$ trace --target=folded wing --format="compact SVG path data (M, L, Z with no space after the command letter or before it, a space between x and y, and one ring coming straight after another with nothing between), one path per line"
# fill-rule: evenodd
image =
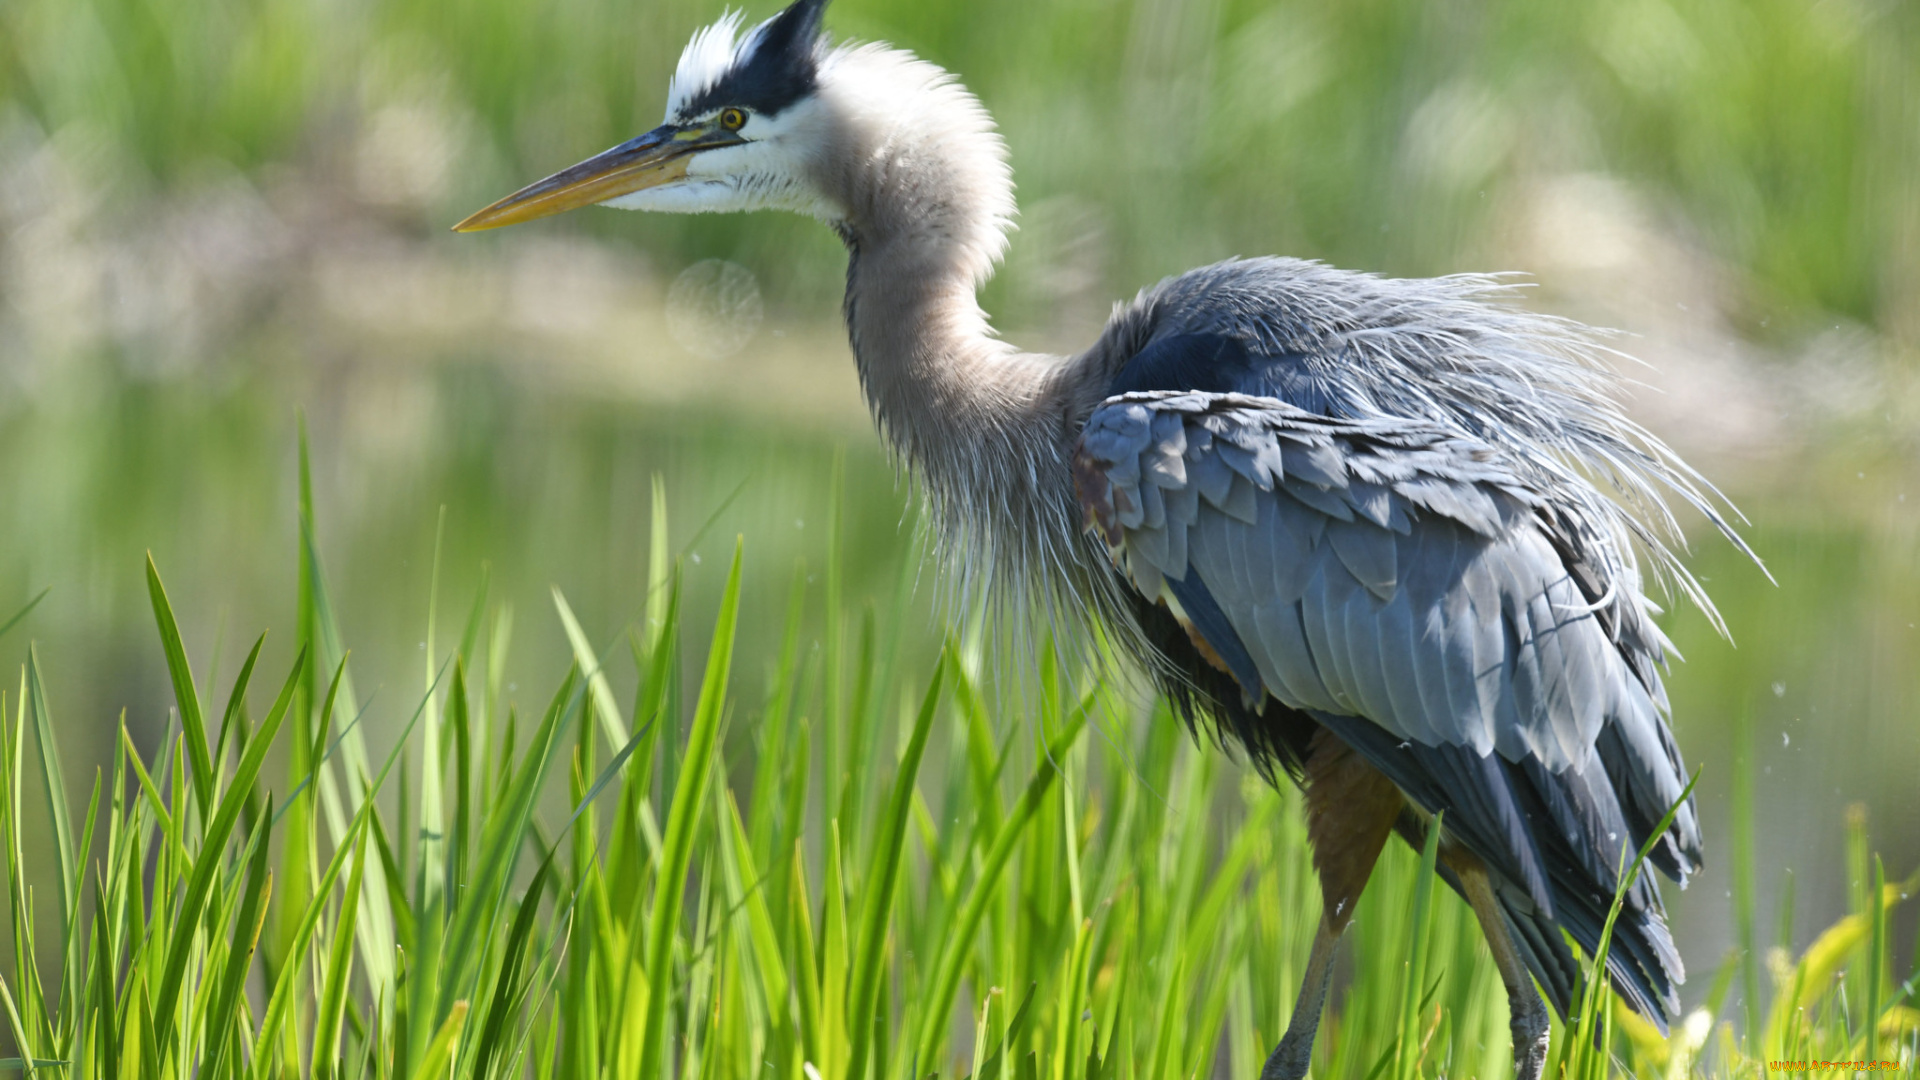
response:
M1449 831L1490 865L1534 969L1562 1011L1570 1004L1572 964L1555 922L1592 950L1621 869L1684 789L1684 770L1665 723L1656 654L1621 629L1618 602L1593 536L1508 468L1495 448L1428 424L1394 419L1334 420L1271 398L1230 393L1136 392L1110 398L1088 419L1077 450L1075 472L1082 508L1135 588L1174 609L1255 703L1267 694L1331 727L1427 811L1446 810ZM1663 1020L1682 972L1653 888L1643 880L1628 893L1627 924L1610 964L1615 981L1642 1013ZM1698 827L1687 805L1655 848L1655 864L1680 879L1698 865Z

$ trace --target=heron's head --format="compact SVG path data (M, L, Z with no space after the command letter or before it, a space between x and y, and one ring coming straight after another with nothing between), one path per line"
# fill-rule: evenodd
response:
M466 218L455 230L476 231L529 221L588 205L672 212L740 211L766 208L799 211L861 232L884 232L910 220L958 239L981 269L998 257L1013 203L1003 146L979 102L939 67L883 46L829 46L822 36L821 19L827 0L798 0L744 34L734 14L693 35L670 82L664 124L525 188Z
M655 129L539 181L475 213L455 227L457 231L476 231L529 221L590 204L670 212L706 212L777 208L835 217L817 179L820 152L833 139L821 96L821 73L828 56L819 25L827 0L798 0L778 14L741 35L739 15L733 13L694 35L685 49L669 87L665 122Z

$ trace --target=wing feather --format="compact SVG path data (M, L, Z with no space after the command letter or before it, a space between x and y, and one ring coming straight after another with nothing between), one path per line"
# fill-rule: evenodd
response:
M1295 499L1318 511L1327 517L1338 521L1349 522L1354 519L1353 509L1340 495L1325 487L1306 481L1291 481L1285 484L1285 491Z
M1383 526L1362 520L1329 522L1326 534L1337 556L1349 573L1371 592L1382 600L1390 600L1394 595L1398 579L1396 556L1395 534Z
M1220 504L1220 509L1227 515L1247 524L1253 524L1257 521L1259 504L1257 488L1247 476L1235 474L1232 479L1231 486L1226 500Z
M1441 734L1423 721L1433 711L1428 701L1447 702L1443 675L1440 686L1432 687L1427 684L1437 672L1420 662L1426 652L1420 645L1418 624L1409 593L1402 589L1381 608L1375 621L1375 629L1381 641L1382 677L1388 691L1389 705L1395 715L1421 716L1423 729L1414 734L1424 741L1437 741ZM1413 658L1413 663L1393 662L1401 658Z
M1338 594L1344 574L1328 574L1328 560L1316 551L1312 572L1298 605L1310 652L1327 696L1342 713L1354 713L1359 710L1351 695L1352 671L1345 647L1344 634L1334 632L1330 617L1344 597ZM1262 643L1263 651L1271 647Z

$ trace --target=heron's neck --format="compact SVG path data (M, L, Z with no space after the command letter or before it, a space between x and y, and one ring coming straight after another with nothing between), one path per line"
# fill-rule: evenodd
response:
M938 68L899 51L864 46L833 53L821 76L822 142L830 146L815 180L840 210L836 222L851 252L845 313L863 387L875 417L896 449L931 482L960 452L973 456L1005 449L1008 442L984 443L1038 421L1034 410L1047 382L1048 361L1021 353L995 338L975 295L1003 250L1014 205L1004 146L978 100Z
M1068 460L1077 422L1059 358L1021 352L996 337L975 296L1003 239L1004 217L981 218L979 192L937 186L960 171L921 155L912 169L876 169L882 177L900 176L903 190L876 189L866 204L874 210L842 223L851 255L845 313L863 389L884 435L913 472L926 499L934 545L948 567L949 600L962 612L982 598L1027 604L1087 575ZM1079 612L1083 603L1047 606Z
M974 270L937 215L930 215L900 232L846 230L851 255L845 313L863 389L884 436L916 476L930 516L929 538L951 572L945 579L954 611L970 611L978 598L1026 603L1086 574L1067 457L1077 423L1067 402L1059 359L1021 352L996 338L976 299Z
M922 218L897 231L852 228L845 314L862 385L876 419L895 448L916 468L932 474L951 470L961 454L972 460L1019 455L1042 440L1052 442L1059 419L1044 407L1051 359L1021 352L996 337L976 298L975 269L946 223Z
M822 85L842 143L823 159L837 164L821 180L842 212L837 222L851 252L845 314L864 392L885 436L919 479L932 518L930 534L948 557L959 599L988 596L1031 598L1089 574L1067 458L1090 403L1077 400L1077 369L1059 358L1021 352L996 337L976 298L1003 249L1014 206L1004 148L976 99L938 69L897 52L856 50L842 54Z

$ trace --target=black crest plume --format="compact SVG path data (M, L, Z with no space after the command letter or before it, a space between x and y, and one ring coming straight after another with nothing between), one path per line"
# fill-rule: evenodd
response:
M817 85L819 31L827 0L798 0L752 32L735 63L708 87L691 97L681 111L683 117L697 116L725 106L742 106L764 115L775 115L814 92Z

